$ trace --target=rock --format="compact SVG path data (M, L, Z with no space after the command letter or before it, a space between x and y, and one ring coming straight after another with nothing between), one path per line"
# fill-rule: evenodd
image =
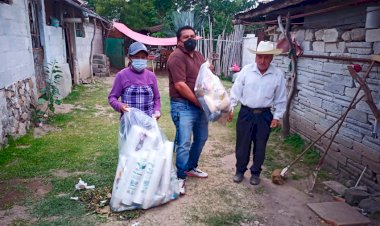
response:
M356 183L352 180L348 180L345 182L345 186L351 188L349 187L353 187L355 184Z
M374 214L380 214L380 207L379 202L380 204L380 197L369 197L371 198L364 199L360 201L359 206L360 208L364 209L367 213Z
M365 28L358 28L356 29L352 29L350 33L351 35L351 39L354 41L364 41L365 39L365 32L366 34Z
M260 224L260 222L258 221L254 221L253 225L255 226L259 226Z
M323 33L322 40L325 42L337 42L339 39L340 33L337 29L333 28L334 29L328 29L324 30L324 35Z
M305 31L305 40L308 41L313 41L315 40L314 31L309 29Z
M349 31L347 31L342 34L342 39L345 41L350 42L352 40L351 36L351 32Z
M351 205L358 205L362 200L368 198L370 194L364 191L353 188L351 188L346 190L344 197L347 203Z
M321 41L324 34L324 30L319 30L315 32L315 40L320 41Z

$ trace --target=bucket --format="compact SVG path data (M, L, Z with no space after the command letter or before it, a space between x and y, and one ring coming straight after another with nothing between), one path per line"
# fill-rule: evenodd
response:
M50 18L51 26L58 27L59 27L59 20L56 18L51 16Z

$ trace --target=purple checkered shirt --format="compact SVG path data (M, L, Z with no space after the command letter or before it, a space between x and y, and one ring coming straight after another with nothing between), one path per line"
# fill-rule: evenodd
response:
M130 68L125 68L117 74L111 91L108 97L109 104L117 111L121 112L120 109L123 103L127 103L129 107L133 107L139 109L144 112L150 116L156 111L160 111L160 95L158 89L157 82L155 74L150 71L146 69L140 73L136 72ZM118 99L121 98L121 101Z

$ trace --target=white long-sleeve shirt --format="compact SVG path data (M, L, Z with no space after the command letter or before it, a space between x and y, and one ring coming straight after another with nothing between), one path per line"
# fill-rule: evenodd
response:
M251 108L264 108L271 107L274 109L273 113L274 119L280 119L283 115L286 109L286 103L287 99L284 73L279 69L270 64L269 69L262 75L257 67L255 63L245 66L239 73L236 80L233 85L230 94L232 109L240 102L241 104Z

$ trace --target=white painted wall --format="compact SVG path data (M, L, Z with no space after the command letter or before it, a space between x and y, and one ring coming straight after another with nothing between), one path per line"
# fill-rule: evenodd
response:
M44 51L44 64L45 66L49 63L56 61L58 66L60 67L63 72L62 77L60 81L58 87L60 91L60 97L63 98L67 96L71 91L72 86L72 82L70 70L69 65L66 58L66 49L65 36L62 27L58 27L48 26L46 23L45 10L44 5L42 0L41 3L41 9L39 9L40 17L40 29L41 43L43 47Z
M91 76L90 66L89 59L90 59L91 43L94 33L94 27L93 23L85 23L84 25L85 33L85 37L76 37L76 45L77 57L80 75L80 80L85 80L90 78ZM97 28L96 27L96 31L93 43L93 54L96 53L103 53L102 33L101 29Z
M100 54L104 54L103 45L103 40L102 29L99 27L97 27L94 41L93 46L93 54L97 53Z
M255 60L255 54L252 53L248 51L248 48L256 50L257 46L257 36L256 38L254 34L247 34L246 37L243 37L242 62L242 67L243 67L248 64L253 63Z
M4 3L0 4L0 57L1 61L0 74L0 89L8 86L20 80L35 76L33 55L27 8L26 0L19 0L17 1L13 1L14 3L10 5Z

